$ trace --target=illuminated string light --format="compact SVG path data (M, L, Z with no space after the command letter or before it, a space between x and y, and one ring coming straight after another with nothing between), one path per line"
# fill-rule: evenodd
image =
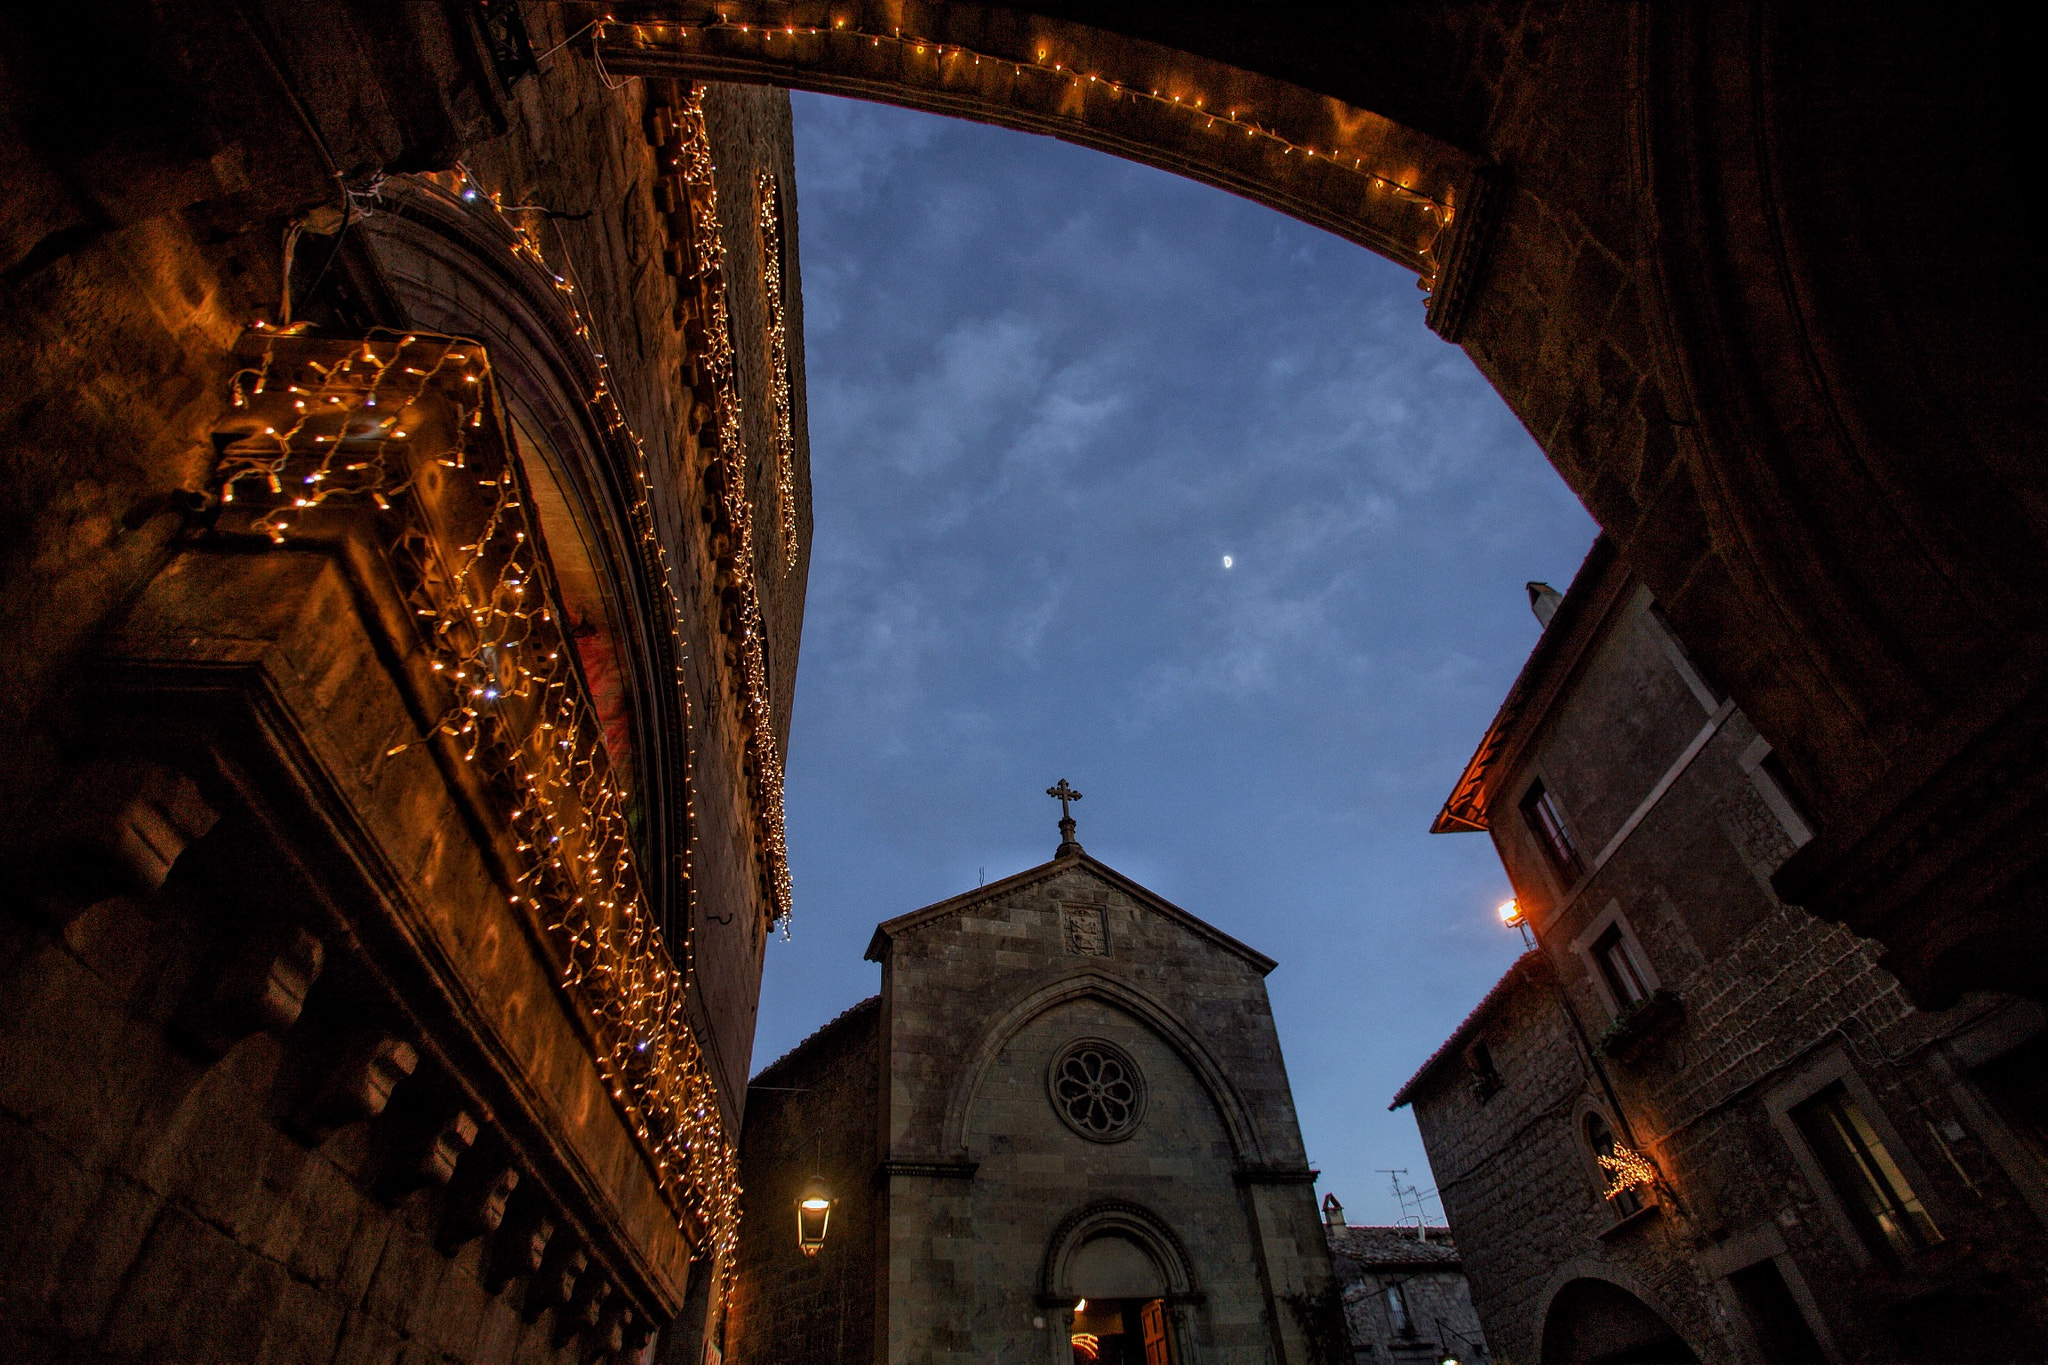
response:
M782 25L772 27L734 21L722 12L710 20L672 28L678 40L696 40L715 33L751 38L757 29L765 46L774 36L857 40L876 48L888 43L914 57L930 53L942 64L966 56L978 67L985 57L992 65L1010 64L1017 79L1033 73L1080 92L1101 91L1111 100L1130 99L1201 120L1204 130L1221 123L1288 156L1297 153L1365 181L1370 188L1412 204L1431 221L1431 235L1413 249L1423 268L1424 288L1434 288L1441 270L1435 250L1456 216L1454 191L1447 189L1440 196L1365 166L1363 156L1293 140L1244 108L1229 108L1220 114L1207 106L1206 96L1133 85L1095 73L1084 73L1051 56L1049 48L1038 47L1035 62L1025 62L892 29L868 29L837 18L831 27ZM642 40L671 31L666 25L633 23L623 24Z
M252 501L243 484L258 481L250 527L280 545L296 519L338 496L366 497L401 530L391 540L392 565L408 580L435 676L448 688L446 709L426 733L441 735L513 795L506 815L515 836L514 904L532 904L564 949L564 984L596 1024L594 1060L672 1201L703 1223L721 1263L736 1249L739 1189L735 1148L723 1130L716 1088L687 1015L689 943L679 958L665 946L634 867L625 793L612 774L598 722L554 610L552 571L539 545L518 460L468 445L468 435L497 414L494 382L483 346L471 340L422 334L349 345L338 358L279 368L277 347L325 345L299 326L278 330L257 325L263 358L234 376L232 405L264 419L261 430L230 447L216 476L223 504ZM537 242L501 202L461 170L455 198L489 205L511 233L511 249L554 283L600 377L589 406L633 454L641 492L629 511L668 606L687 727L683 624L665 549L654 530L646 450L627 423L605 355L576 299L576 280L551 269ZM418 505L417 482L430 469L468 472L492 502L451 560ZM446 446L418 441L422 410L445 377L454 385ZM694 911L686 840L683 887ZM694 802L686 773L686 809L693 820Z
M776 442L779 525L785 573L794 569L798 558L795 460L794 405L790 379L784 296L782 222L778 181L765 167L757 172L757 222L762 248L762 281L767 303L767 323Z
M1654 1185L1659 1177L1656 1168L1645 1156L1623 1143L1616 1141L1612 1152L1598 1155L1598 1163L1609 1176L1609 1182L1603 1197L1610 1200L1637 1187Z
M684 198L692 218L691 273L699 284L706 342L701 364L711 383L719 512L730 529L732 547L722 580L737 598L735 641L753 790L772 913L787 938L790 919L791 889L783 815L784 773L777 744L758 589L755 578L755 537L751 504L747 496L743 412L737 384L737 361L732 346L726 274L727 256L720 228L715 166L700 87L692 89L674 120L682 138L675 168L688 190Z

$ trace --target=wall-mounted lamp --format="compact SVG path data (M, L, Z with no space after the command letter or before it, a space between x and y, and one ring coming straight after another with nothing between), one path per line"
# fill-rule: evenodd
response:
M1533 947L1534 943L1528 923L1527 916L1517 899L1511 899L1499 904L1497 912L1504 926L1515 929L1521 934L1525 947Z
M831 1210L834 1202L821 1176L813 1176L806 1184L797 1202L798 1246L806 1256L815 1256L825 1240Z

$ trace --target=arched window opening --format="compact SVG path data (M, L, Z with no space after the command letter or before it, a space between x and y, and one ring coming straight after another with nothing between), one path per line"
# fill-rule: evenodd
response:
M1598 1166L1599 1157L1615 1158L1617 1141L1611 1127L1603 1116L1597 1113L1589 1113L1585 1120L1585 1133L1587 1144L1595 1160L1596 1169L1600 1170L1603 1189L1606 1184L1605 1168ZM1626 1218L1640 1211L1644 1206L1641 1196L1634 1187L1626 1187L1609 1196L1609 1202L1618 1218Z
M511 418L534 510L545 540L564 614L565 635L571 640L602 735L614 779L627 798L627 821L636 856L644 863L648 859L645 800L638 777L637 710L623 649L626 636L620 612L602 576L595 538L583 524L578 501L563 483L560 453L515 411Z

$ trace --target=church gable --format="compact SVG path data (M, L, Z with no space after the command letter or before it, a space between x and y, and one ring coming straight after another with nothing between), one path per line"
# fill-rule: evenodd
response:
M978 953L994 948L1009 967L1048 966L1067 959L1135 962L1147 959L1221 956L1217 966L1232 976L1249 969L1260 978L1273 969L1274 961L1086 855L1066 857L878 925L866 956L879 962L887 954L921 956L971 948Z
M882 1131L889 1195L889 1359L1044 1359L1070 1338L1121 1342L1141 1315L1174 1343L1173 1357L1252 1361L1269 1356L1278 1304L1261 1268L1289 1295L1323 1277L1323 1245L1265 982L1274 962L1080 851L1065 821L1062 853L1049 863L880 925L868 955L884 964Z

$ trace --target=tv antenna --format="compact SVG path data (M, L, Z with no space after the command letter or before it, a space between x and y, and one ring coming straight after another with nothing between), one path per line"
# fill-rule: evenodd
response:
M1409 1173L1408 1168L1378 1168L1376 1172L1389 1175L1390 1185L1403 1213L1397 1222L1404 1227L1412 1221L1418 1232L1418 1239L1425 1243L1430 1226L1444 1227L1440 1204L1434 1190L1421 1191L1412 1183L1404 1184L1403 1180ZM1428 1205L1433 1201L1438 1203L1438 1214L1432 1220Z

